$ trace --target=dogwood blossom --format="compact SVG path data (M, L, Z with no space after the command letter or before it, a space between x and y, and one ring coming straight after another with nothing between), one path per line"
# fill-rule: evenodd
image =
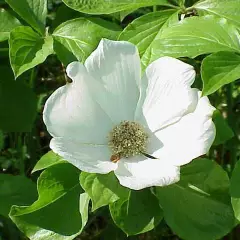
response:
M187 164L195 158L207 153L215 137L215 127L212 121L212 116L214 109L207 97L201 97L201 92L191 86L195 78L195 72L192 66L171 57L162 57L151 63L146 69L145 73L141 74L140 58L136 46L128 42L103 39L97 48L87 59L85 63L73 62L67 66L67 75L74 81L59 88L50 96L45 105L43 116L48 131L53 137L50 143L50 148L55 152L75 166L85 172L105 174L113 170L121 185L137 190L152 186L162 186L176 183L180 178L180 166Z

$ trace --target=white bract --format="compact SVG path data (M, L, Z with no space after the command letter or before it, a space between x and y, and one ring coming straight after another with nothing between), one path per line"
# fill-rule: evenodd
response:
M140 59L137 49L133 44L122 41L112 41L103 39L95 51L89 56L84 65L76 61L67 66L67 75L74 81L56 90L46 102L43 115L44 121L49 132L53 137L50 143L50 148L56 153L83 171L104 174L113 171L123 186L136 190L152 186L163 186L177 182L180 178L180 166L188 163L199 156L207 153L215 137L215 127L212 121L212 114L214 110L207 97L201 97L200 91L191 87L195 77L195 72L192 66L170 57L162 57L150 64L141 77Z

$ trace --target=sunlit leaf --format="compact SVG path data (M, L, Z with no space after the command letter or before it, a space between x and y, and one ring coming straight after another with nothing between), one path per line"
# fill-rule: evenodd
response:
M8 39L9 37L10 31L14 29L16 27L20 26L21 24L18 19L13 16L8 12L4 9L0 9L0 42Z
M18 227L23 232L32 240L68 240L72 239L80 233L87 221L88 215L88 206L89 198L87 194L82 192L79 182L79 170L67 163L62 163L46 169L40 176L38 180L38 190L39 196L38 200L28 207L22 206L15 206L11 208L10 216L13 221Z
M146 50L150 48L151 44L157 35L158 35L161 30L161 28L166 21L177 11L175 10L164 10L166 11L162 11L149 13L140 17L136 19L127 26L122 32L119 37L119 40L123 40L131 42L137 46L141 57L146 51Z
M61 157L52 151L49 151L49 152L42 156L33 169L32 172L33 173L37 171L42 170L46 168L50 167L57 164L65 162L65 160Z
M169 2L166 0L134 0L136 1L124 0L119 1L117 0L107 0L109 1L101 0L96 1L94 0L63 0L64 3L71 8L72 8L77 11L92 14L107 14L135 8L136 9L142 7L150 6L155 5L169 5Z
M206 16L202 17L195 17L187 18L183 20L176 24L164 29L160 35L160 36L155 39L152 45L151 52L151 61L165 55L175 57L195 57L202 54L212 53L220 51L240 52L240 37L239 33L234 25L229 24L226 19L214 17L215 16Z
M67 64L75 60L84 61L97 46L99 42L102 38L105 38L113 40L116 39L119 34L120 28L116 25L110 22L101 19L95 18L88 19L84 18L78 18L65 22L55 29L53 33L54 41L54 49L57 54L59 59L65 64Z
M204 0L196 3L193 7L193 8L197 9L198 14L202 15L213 14L217 16L223 17L235 24L240 26L240 16L239 12L240 6L240 1L236 0Z
M5 0L18 15L23 19L37 31L40 33L44 34L45 32L45 25L47 13L47 1L45 0Z
M10 48L10 62L16 78L24 72L28 70L45 61L48 55L53 54L53 40L51 36L47 36L45 39L32 30L30 27L21 26L14 29L10 34L9 46Z

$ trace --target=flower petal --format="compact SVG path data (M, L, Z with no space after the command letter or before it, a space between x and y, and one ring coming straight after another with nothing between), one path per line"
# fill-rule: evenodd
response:
M127 159L120 159L118 163L118 167L115 171L115 175L120 180L120 184L131 189L138 190L148 187L153 186L164 186L172 184L180 180L180 168L172 165L170 165L165 162L158 159L150 159L142 156L138 156Z
M192 111L195 109L197 101L197 92L195 89L191 89L190 87L194 80L195 76L195 72L192 66L170 57L162 57L155 61L147 67L146 72L143 78L142 82L148 81L148 85L145 94L146 98L143 104L142 108L143 114L148 125L151 130L155 131L175 122L179 120L183 116L187 113Z
M130 43L122 41L111 41L103 38L97 48L88 58L85 63L87 69L95 81L88 82L91 86L91 90L93 90L93 94L97 96L94 97L116 125L123 120L133 120L135 111L139 97L139 92L140 76L141 72L139 55L136 47Z
M66 160L81 170L92 173L100 173L104 174L114 170L117 168L117 163L113 163L110 159L111 155L110 151L107 145L83 144L79 142L75 141L71 139L57 138L53 138L50 143L50 147L54 152L58 154Z
M156 135L163 144L163 147L154 153L154 156L159 158L160 160L169 162L169 163L174 165L179 166L189 163L193 159L205 154L208 152L214 140L215 136L215 126L211 118L212 114L215 109L216 108L212 107L207 97L201 97L198 102L196 109L194 112L184 116L180 121L165 128L157 132ZM199 95L201 94L199 91Z
M68 83L64 86L56 90L48 99L45 105L43 113L43 119L47 127L48 132L54 137L68 137L76 139L84 143L106 143L108 132L113 128L113 123L105 113L91 96L86 83L90 78L87 74L85 67L81 64L77 62L72 62L67 68L67 75L73 79L73 83Z

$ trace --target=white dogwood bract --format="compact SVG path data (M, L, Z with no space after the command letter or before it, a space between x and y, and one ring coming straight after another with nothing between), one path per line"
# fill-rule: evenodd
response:
M201 97L200 91L191 87L195 77L195 72L192 66L170 57L162 57L150 64L141 77L141 70L140 59L137 48L132 44L128 42L103 39L97 48L88 58L84 64L75 61L67 66L67 74L73 81L58 89L50 96L45 105L43 118L49 132L53 137L50 143L50 148L56 153L83 171L104 174L114 171L121 185L137 190L152 186L163 186L175 183L180 180L180 166L188 163L195 158L207 153L215 137L215 127L212 121L212 114L215 108L211 106L207 97ZM123 121L135 122L141 125L148 136L146 154L139 154L129 157L122 156L117 162L112 162L110 157L114 154L109 146L109 133Z

